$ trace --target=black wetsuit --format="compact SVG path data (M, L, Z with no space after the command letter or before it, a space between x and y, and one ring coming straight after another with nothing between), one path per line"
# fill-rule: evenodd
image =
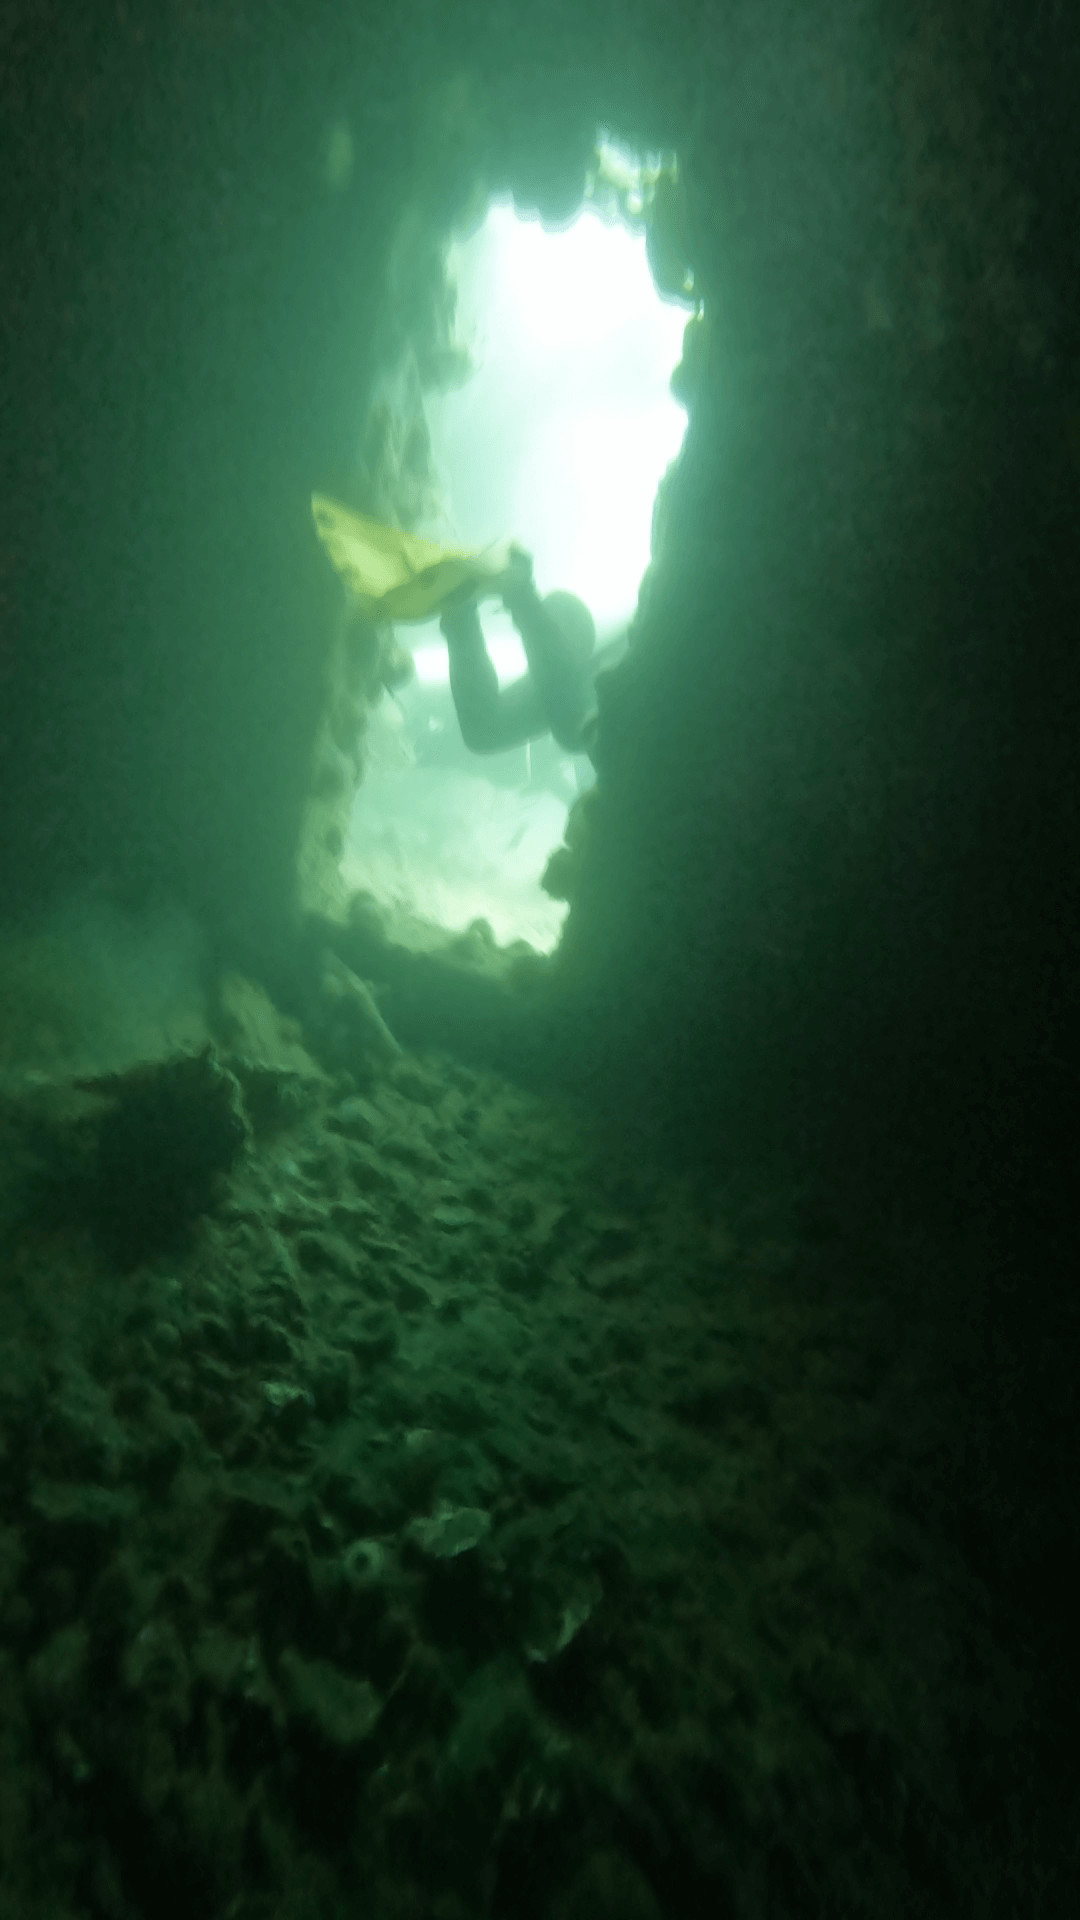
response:
M476 753L500 752L550 734L566 753L579 754L589 751L590 722L595 714L594 674L597 661L579 656L541 600L531 581L515 587L505 601L522 638L529 673L502 690L489 657L475 600L444 613L441 624L448 646L451 690L465 746Z

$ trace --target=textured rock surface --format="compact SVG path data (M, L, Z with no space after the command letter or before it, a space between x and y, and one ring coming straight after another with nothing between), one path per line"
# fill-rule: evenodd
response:
M187 1247L116 1272L75 1218L62 1227L30 1208L0 1261L0 1629L2 1861L6 1911L31 1915L322 1915L573 1916L1013 1915L1059 1871L1027 1652L969 1551L998 1521L949 1436L966 1429L975 1454L990 1411L973 1389L960 1395L922 1321L909 1251L895 1246L889 1283L851 1236L790 1193L692 1195L596 1160L563 1112L435 1058L374 1083L356 1160L337 1156L343 1088L308 1080L305 1109L261 1144L253 1138Z

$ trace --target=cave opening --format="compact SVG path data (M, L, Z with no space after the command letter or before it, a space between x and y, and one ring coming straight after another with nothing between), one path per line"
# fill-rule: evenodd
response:
M446 281L453 304L450 378L413 398L432 483L413 529L448 545L483 549L511 537L531 553L539 592L570 591L586 602L596 626L595 673L613 668L625 654L641 581L649 563L653 507L659 482L681 449L687 414L670 387L689 315L698 306L691 279L659 285L649 238L658 185L677 177L671 155L632 156L601 134L581 205L571 220L556 227L498 193L445 244ZM348 893L370 893L383 909L454 932L484 920L500 945L522 940L539 953L555 947L567 906L539 885L548 859L562 839L569 809L596 779L589 757L564 751L549 735L481 756L465 748L450 688L446 645L436 619L397 628L394 639L411 660L411 676L381 698L368 717L364 773L345 835L340 872ZM484 638L502 690L528 672L520 635L499 599L487 599L480 608Z

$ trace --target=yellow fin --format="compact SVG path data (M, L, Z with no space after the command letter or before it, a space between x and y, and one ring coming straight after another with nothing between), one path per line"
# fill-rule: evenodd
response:
M365 518L327 497L312 495L312 511L316 532L334 566L372 619L426 620L438 614L450 599L491 585L505 570L507 555L505 545L480 552L447 548L425 537Z

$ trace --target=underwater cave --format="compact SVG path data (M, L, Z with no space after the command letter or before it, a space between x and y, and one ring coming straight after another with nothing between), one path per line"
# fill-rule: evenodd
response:
M12 0L0 34L0 1436L0 1910L30 1920L333 1920L362 1908L380 1920L1057 1920L1080 1900L1075 1764L1078 1497L1073 1089L1080 692L1080 311L1076 283L1080 24L1002 0L633 0L395 4Z

